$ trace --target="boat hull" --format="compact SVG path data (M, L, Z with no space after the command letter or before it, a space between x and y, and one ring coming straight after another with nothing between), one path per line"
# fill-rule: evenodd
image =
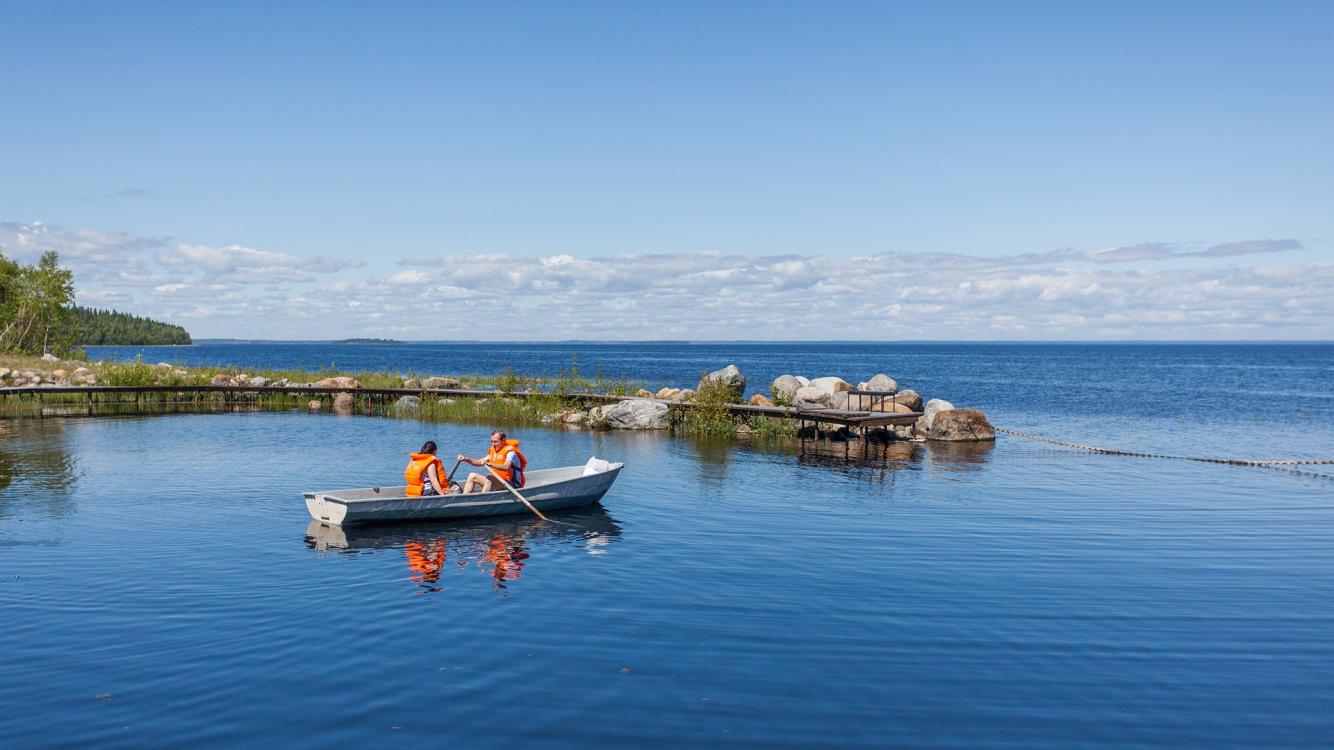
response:
M323 523L343 526L418 521L476 518L532 513L525 505L507 491L420 497L408 497L401 494L402 488L386 489L388 497L363 497L369 490L352 490L306 493L305 501L312 518ZM601 500L619 474L621 464L614 464L610 470L589 475L567 478L553 477L554 481L544 483L535 471L531 476L528 486L520 490L532 504L544 513L588 505ZM548 472L571 471L565 468Z

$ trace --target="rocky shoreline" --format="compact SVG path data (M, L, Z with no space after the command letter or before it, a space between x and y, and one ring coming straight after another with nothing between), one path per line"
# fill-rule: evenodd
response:
M575 429L664 430L674 427L673 407L685 406L694 413L711 408L729 416L735 405L747 405L766 418L800 419L813 424L815 436L849 440L860 437L849 429L822 429L819 412L844 413L857 411L887 414L917 415L915 420L873 430L865 436L869 439L967 442L995 440L995 430L980 410L957 407L943 399L926 399L914 389L900 387L896 380L883 372L856 384L837 376L809 377L786 373L770 382L768 395L756 391L746 398L747 377L733 364L702 376L695 388L662 387L655 392L641 389L612 403L562 407L540 416L542 422ZM296 387L339 388L329 404L335 413L349 413L355 409L355 392L364 386L355 376L335 376L306 382L204 368L192 371L164 363L154 365L136 364L138 379L154 385L207 385L239 388ZM20 369L0 366L0 386L32 388L105 385L123 365L96 363L65 363L47 354L33 366ZM437 390L464 389L466 382L454 377L435 376L418 378L396 378L383 386L424 391L422 395L402 395L389 409L399 416L415 416L423 407L423 397ZM536 397L560 398L552 393L532 389L512 394L496 390L496 396L475 399L479 406L490 400L517 404ZM756 431L744 418L726 424L738 435ZM315 397L305 404L312 412L325 408L326 401ZM453 399L436 397L435 404L453 404ZM375 380L389 380L381 374Z

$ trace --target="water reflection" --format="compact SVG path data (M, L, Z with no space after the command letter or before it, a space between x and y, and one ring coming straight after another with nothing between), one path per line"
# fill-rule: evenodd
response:
M0 501L16 498L30 498L32 490L40 490L48 501L66 500L77 480L78 468L74 451L69 445L68 426L65 419L37 420L0 420ZM64 510L62 502L51 506L53 515L61 515ZM0 502L0 518L6 517L5 502Z
M515 516L498 519L343 528L312 521L306 531L305 542L308 547L319 552L357 553L363 551L402 549L408 579L419 586L416 594L442 591L452 564L455 577L476 570L490 577L492 589L502 592L519 579L536 551L548 544L580 545L588 555L606 555L608 545L620 536L621 530L614 518L598 504L587 509L559 514L559 520L578 526L537 522L525 516Z

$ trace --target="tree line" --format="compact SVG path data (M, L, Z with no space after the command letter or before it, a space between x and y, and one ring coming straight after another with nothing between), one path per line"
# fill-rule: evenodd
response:
M118 312L85 308L75 305L72 272L60 267L58 253L47 250L35 265L24 265L7 258L0 251L0 351L11 351L34 355L49 352L59 355L71 354L82 344L152 345L157 344L191 344L190 335L181 327Z

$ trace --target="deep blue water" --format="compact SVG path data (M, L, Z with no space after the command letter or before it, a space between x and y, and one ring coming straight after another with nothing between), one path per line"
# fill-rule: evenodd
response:
M433 437L447 454L480 451L487 427L294 412L0 420L0 746L445 745L460 747L890 747L1121 748L1330 747L1334 721L1334 480L1270 470L1097 455L1004 437L991 446L898 445L844 462L840 449L531 428L516 431L536 467L577 463L596 453L628 464L601 506L568 517L580 530L517 519L338 531L309 525L302 490L388 483L400 474L406 451ZM987 408L994 419L1079 438L1156 441L1176 449L1328 452L1331 434L1331 347L942 347L919 352L904 347L840 347L787 367L774 347L725 347L628 375L677 385L701 369L735 361L757 381L783 370L861 377L883 369L921 392ZM1264 420L1209 407L1239 400ZM555 368L569 357L539 346ZM482 362L439 372L487 372ZM255 359L244 366L312 363ZM337 359L345 370L375 366Z

